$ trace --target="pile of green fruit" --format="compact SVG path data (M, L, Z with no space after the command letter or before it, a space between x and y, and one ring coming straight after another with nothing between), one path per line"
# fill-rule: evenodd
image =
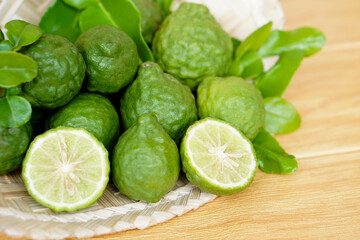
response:
M22 165L22 176L28 192L40 203L57 212L83 209L95 202L102 194L110 177L121 193L134 200L157 202L172 189L182 170L190 181L203 190L215 194L229 194L243 190L252 182L258 168L267 173L288 174L297 170L296 158L284 151L272 135L294 132L300 125L301 119L295 108L282 97L302 59L319 51L325 43L325 37L320 31L312 28L300 28L293 31L271 31L271 22L258 29L242 42L229 36L216 21L205 6L192 3L183 3L175 12L170 12L171 0L57 0L42 17L39 27L20 20L9 21L5 26L7 39L0 30L0 174L7 174ZM264 72L262 59L270 56L279 56L278 62L270 69Z

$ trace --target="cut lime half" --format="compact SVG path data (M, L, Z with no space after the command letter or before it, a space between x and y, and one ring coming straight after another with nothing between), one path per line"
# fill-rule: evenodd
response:
M31 144L26 154L23 164L22 176L29 194L38 202L56 212L66 211L70 212L85 208L93 204L103 193L109 180L110 165L107 151L103 145L95 137L85 130L78 128L61 127L47 131L41 135L37 136Z
M227 123L222 121L210 118L206 118L195 123L188 129L184 138L181 144L181 154L183 169L188 179L202 190L215 194L229 194L243 190L246 187L252 182L258 168L256 156L251 143L242 133Z

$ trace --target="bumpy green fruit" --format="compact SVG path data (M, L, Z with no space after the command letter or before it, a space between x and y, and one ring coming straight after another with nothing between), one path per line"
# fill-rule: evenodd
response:
M128 87L120 102L120 112L124 127L129 128L136 120L141 115L147 113L155 113L158 119L160 124L173 139L178 143L179 143L186 130L193 122L197 120L197 112L195 99L188 87L183 85L169 74L165 74L158 64L150 62L146 62L141 65L139 71L138 76L134 82Z
M254 85L238 77L229 77L225 78L215 77L207 77L199 86L197 90L198 96L197 101L200 118L212 117L220 119L228 122L240 130L251 140L255 137L262 126L263 126L265 118L265 110L261 94Z
M141 13L141 31L145 41L149 44L151 43L155 32L157 30L163 19L165 14L163 12L160 5L159 4L156 0L132 0Z
M74 98L71 102L54 113L47 121L48 128L55 128L61 126L80 128L84 128L94 135L98 140L102 142L107 149L110 151L115 144L119 136L120 128L119 118L115 109L109 100L101 95L90 93L81 93Z
M230 37L221 27L210 13L206 6L192 3L182 3L178 9L166 18L155 35L152 46L155 59L164 70L180 80L185 84L194 89L203 78L210 75L223 76L227 71L232 59L232 51L233 45Z
M137 122L131 127L120 137L118 142L114 149L112 156L112 179L119 191L134 200L143 200L147 202L158 202L166 193L172 189L178 178L180 170L180 162L178 149L175 143L159 124L154 114L144 114L138 118Z
M87 87L90 92L113 93L117 92L132 81L137 71L139 60L136 46L134 42L127 34L115 27L107 25L99 25L88 30L80 35L75 44L79 49L85 60L87 66L86 73L88 78Z
M30 141L32 137L32 130L31 125L28 121L28 123L18 128L4 128L0 126L0 175L8 173L14 170L20 166L22 162L24 155L28 148Z
M63 37L53 35L45 34L26 51L25 54L33 58L38 64L38 75L34 80L23 85L23 95L30 101L33 106L52 109L62 106L69 102L80 90L85 76L85 63L81 55L73 44Z

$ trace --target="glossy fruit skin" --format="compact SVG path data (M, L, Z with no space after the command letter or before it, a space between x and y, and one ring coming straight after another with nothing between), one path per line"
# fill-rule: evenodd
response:
M88 30L80 35L75 44L79 49L85 60L87 68L86 69L86 74L88 79L87 86L88 90L92 92L107 93L113 93L117 92L122 88L132 82L137 70L139 63L137 48L134 42L126 33L115 27L107 25L99 25Z
M244 133L250 140L254 139L260 129L264 125L265 117L265 111L262 96L258 89L252 84L238 77L228 77L224 78L216 77L206 77L197 89L197 102L199 113L199 117L202 118L211 117L226 121Z
M140 12L141 16L141 31L145 41L149 44L151 44L154 35L156 30L158 29L165 15L162 10L160 5L159 4L156 0L132 0Z
M111 103L107 98L97 94L91 93L80 93L69 103L55 112L54 114L50 116L47 122L47 127L48 129L62 126L78 128L84 128L96 137L110 151L115 144L120 134L120 124L118 115L115 109Z
M32 130L31 125L29 122L24 125L18 128L4 128L0 126L0 175L8 173L18 168L21 164L30 142L32 138Z
M180 162L178 149L176 144L159 124L154 114L144 114L138 118L135 124L131 127L120 137L118 142L113 151L112 158L112 179L119 191L123 194L134 200L142 200L148 202L158 202L166 193L172 189L178 178L180 170Z
M178 9L166 18L155 35L152 46L155 59L165 71L171 74L192 89L194 89L204 77L209 75L222 76L227 72L232 59L232 53L233 47L231 39L228 34L224 31L211 14L206 6L192 3L182 3Z
M85 76L85 68L86 68L84 60L79 52L73 44L65 38L55 35L45 34L27 50L26 49L25 54L33 58L38 63L38 75L34 80L23 85L23 94L30 102L32 106L51 109L62 106L69 102L80 90Z
M174 140L175 142L180 143L181 139L185 132L188 126L197 120L197 112L195 99L189 88L183 85L169 74L164 73L158 64L150 62L146 62L141 65L136 79L127 89L120 101L120 112L123 125L126 129L132 125L140 115L153 112L157 117L160 124L165 130Z

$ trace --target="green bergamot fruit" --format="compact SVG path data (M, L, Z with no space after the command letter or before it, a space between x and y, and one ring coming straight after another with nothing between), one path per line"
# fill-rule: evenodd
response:
M114 149L112 156L112 179L119 191L133 200L142 200L148 202L157 202L169 191L173 188L178 178L180 170L180 162L178 149L175 143L160 125L157 120L155 114L144 114L138 118L135 124L131 127L120 137L118 142Z
M166 18L155 35L152 46L155 59L165 71L171 74L193 90L205 76L213 75L220 76L224 75L228 69L232 59L232 51L233 47L231 39L228 34L224 31L211 14L206 6L192 3L183 3L178 9Z
M113 93L117 92L122 88L132 82L137 70L139 63L137 48L134 42L126 33L115 27L107 25L99 25L88 30L80 35L75 44L79 49L85 60L87 66L86 73L88 78L87 87L90 92Z
M80 128L84 128L96 137L109 151L114 146L119 136L120 128L119 118L115 109L111 103L107 98L97 94L89 93L81 93L74 98L69 104L61 108L50 117L47 122L48 128L55 128L61 126Z
M215 77L207 77L199 86L197 90L198 97L197 101L200 118L212 117L226 121L236 127L244 133L250 140L254 139L260 129L264 125L265 115L265 111L262 97L258 89L252 84L238 77L229 77L225 78Z
M141 14L141 31L145 41L149 44L151 44L155 31L157 30L163 19L165 15L163 12L161 7L159 3L155 0L133 0L133 1L140 12Z
M34 80L23 85L23 94L30 102L33 106L38 107L52 109L62 106L69 102L80 90L85 76L85 63L80 53L72 43L63 37L47 34L45 34L27 50L26 49L25 54L33 58L38 63L38 75Z
M136 79L127 89L120 102L120 112L124 127L129 128L136 120L141 115L147 113L155 113L158 119L160 124L171 137L178 143L179 143L188 126L197 120L197 112L195 99L188 87L183 85L169 74L164 73L157 63L147 62L141 65Z
M29 122L24 125L18 128L5 128L0 126L0 175L8 173L14 170L20 166L23 160L23 158L28 148L30 141L32 138L32 130L30 122Z

